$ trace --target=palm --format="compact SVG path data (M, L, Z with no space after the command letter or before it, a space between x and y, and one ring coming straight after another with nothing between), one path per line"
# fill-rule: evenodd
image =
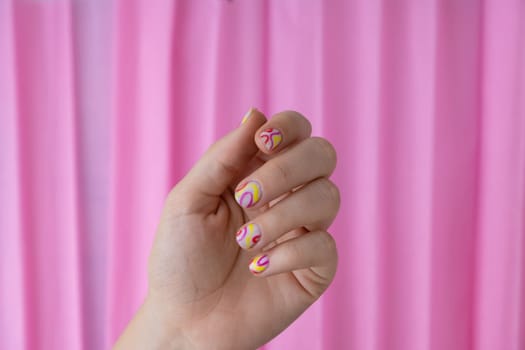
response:
M317 274L309 269L282 274L263 279L254 278L246 268L253 253L241 250L235 241L234 236L236 231L252 213L248 213L238 206L229 189L222 196L215 198L216 206L202 206L203 211L179 213L175 202L160 228L150 262L150 286L154 293L161 294L165 300L173 300L172 308L191 321L193 334L207 334L206 338L215 340L212 348L220 348L222 344L217 344L217 339L221 339L224 348L232 348L232 344L236 344L240 348L249 348L249 344L263 343L277 334L303 312L325 290L316 286ZM263 161L255 160L249 170L260 166ZM270 331L264 334L250 330L265 329ZM254 334L260 334L262 339L254 339ZM290 232L288 236L299 234L299 232ZM216 332L216 336L210 336L210 331Z

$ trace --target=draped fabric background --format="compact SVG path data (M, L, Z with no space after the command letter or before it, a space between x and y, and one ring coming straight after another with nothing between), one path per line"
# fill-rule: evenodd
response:
M214 140L238 125L245 111L253 105L269 115L285 109L296 109L311 118L315 134L329 137L339 152L339 166L332 179L342 188L342 211L331 229L338 243L341 258L337 276L328 293L265 349L440 350L525 350L525 1L517 0L276 1L170 0L0 0L0 349L108 349L141 303L146 291L146 262L165 195Z

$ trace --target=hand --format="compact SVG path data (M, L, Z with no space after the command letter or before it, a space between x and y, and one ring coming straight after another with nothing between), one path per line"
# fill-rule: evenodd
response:
M116 345L127 348L254 349L270 340L283 330L313 303L326 289L333 279L337 264L336 244L327 230L339 209L339 190L328 178L336 166L336 154L329 142L322 138L310 137L311 126L307 119L295 112L288 111L277 114L268 122L261 112L252 109L239 127L214 144L168 195L149 261L149 289L146 301Z

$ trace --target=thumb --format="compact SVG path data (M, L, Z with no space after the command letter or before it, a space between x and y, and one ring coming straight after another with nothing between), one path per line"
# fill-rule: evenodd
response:
M201 158L193 167L183 180L185 186L184 191L195 200L205 197L217 197L221 196L231 183L242 171L248 163L257 153L259 149L254 141L254 135L256 130L267 121L263 113L252 107L244 117L243 121L239 127L229 133L211 146Z

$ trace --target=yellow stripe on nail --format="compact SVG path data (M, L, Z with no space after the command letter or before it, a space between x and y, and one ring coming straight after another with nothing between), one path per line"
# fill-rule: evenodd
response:
M235 198L238 204L244 208L249 208L255 205L261 198L262 193L260 184L256 181L250 180L236 190L235 194Z
M256 108L251 107L246 113L243 118L241 122L241 125L245 123L248 120L252 113L255 109Z
M254 258L253 259L249 266L250 271L254 274L260 274L266 270L269 266L269 259L267 255L265 254L261 254L263 255L258 255Z

